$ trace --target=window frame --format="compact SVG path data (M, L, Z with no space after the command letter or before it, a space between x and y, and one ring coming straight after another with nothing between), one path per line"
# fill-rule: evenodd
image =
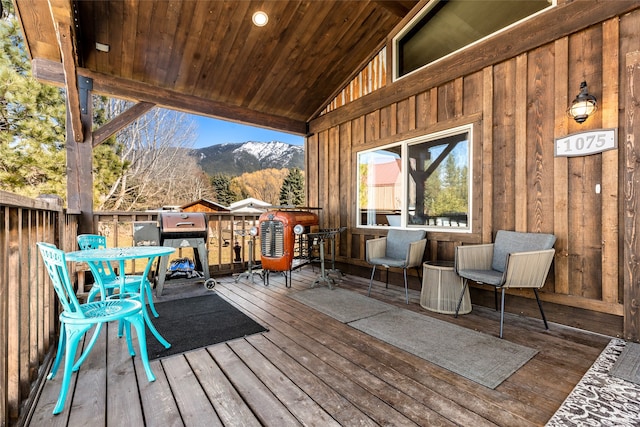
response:
M423 229L430 232L444 232L473 234L473 196L474 192L473 183L473 158L474 134L475 122L470 122L464 124L383 145L370 148L356 152L356 207L355 212L356 227L364 229L387 229L391 228L410 229ZM467 227L460 227L414 224L408 224L409 212L409 146L438 141L442 138L467 133L467 190L468 194L467 207ZM363 224L361 220L363 211L359 203L361 195L360 174L360 156L393 147L400 147L401 182L400 187L400 226L382 225L375 224L371 225Z
M549 6L496 31L433 61L425 64L411 71L400 76L399 73L400 50L399 45L402 38L413 29L415 25L438 4L441 0L430 0L421 10L417 12L401 30L396 35L392 37L391 46L391 74L392 82L395 82L406 77L414 74L428 67L454 55L458 54L484 41L523 23L557 6L557 0L549 0Z

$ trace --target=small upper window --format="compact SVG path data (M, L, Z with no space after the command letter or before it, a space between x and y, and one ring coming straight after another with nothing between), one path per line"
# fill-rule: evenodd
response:
M394 40L396 61L396 70L395 77L401 77L411 72L505 28L552 5L556 0L433 0L424 9Z

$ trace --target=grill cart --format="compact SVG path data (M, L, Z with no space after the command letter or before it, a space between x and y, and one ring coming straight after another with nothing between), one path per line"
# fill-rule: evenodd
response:
M163 212L158 214L158 222L134 222L134 244L138 245L145 244L152 244L177 248L192 247L194 252L195 270L201 271L205 280L205 288L214 289L216 282L210 276L208 265L208 254L206 246L207 233L208 231L206 214L202 213L182 212ZM156 293L159 297L162 293L168 264L168 257L161 257L156 286Z

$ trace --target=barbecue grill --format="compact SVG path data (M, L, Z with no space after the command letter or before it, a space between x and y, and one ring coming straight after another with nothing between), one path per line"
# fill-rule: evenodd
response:
M158 220L155 224L157 231L152 230L152 223L146 222L134 226L134 241L136 245L159 240L159 245L177 248L191 247L194 251L194 257L195 269L203 272L206 287L210 289L215 286L215 281L210 279L206 242L208 229L206 214L189 212L163 212L158 214ZM166 274L159 274L156 286L156 294L161 296ZM159 272L166 272L168 261L168 257L163 257L160 262ZM136 235L136 228L139 233Z
M290 287L290 273L293 267L295 257L295 245L297 239L299 244L299 259L304 253L304 235L316 230L319 222L316 214L311 212L291 210L291 211L278 210L265 212L259 218L259 232L261 248L261 261L265 284L268 284L268 276L270 271L285 272L285 286ZM287 281L287 272L289 272L289 281Z

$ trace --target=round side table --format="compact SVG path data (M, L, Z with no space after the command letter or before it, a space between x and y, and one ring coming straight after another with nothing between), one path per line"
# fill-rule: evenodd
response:
M463 288L463 279L455 273L453 262L449 261L429 261L423 263L423 280L420 301L420 305L424 308L428 310L444 314L455 314L455 310ZM472 309L468 287L463 297L460 309L458 314L468 314Z

